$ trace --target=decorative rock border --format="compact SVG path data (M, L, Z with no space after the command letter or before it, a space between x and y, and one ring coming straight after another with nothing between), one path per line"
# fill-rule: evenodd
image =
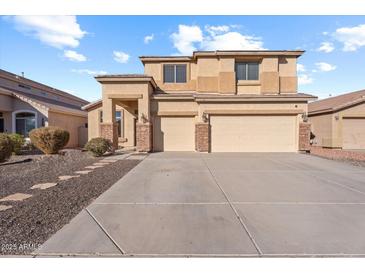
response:
M320 147L312 146L310 148L310 154L315 155L331 159L340 160L348 160L361 161L365 161L365 152L351 151L339 149L333 149Z
M110 164L127 158L131 155L128 153L120 155L114 155L107 158L102 159L98 162L96 162L89 166L83 167L86 169L73 172L78 175L66 175L58 176L58 181L62 182L70 180L74 178L77 178L83 175L87 174L91 172L95 169L104 167ZM16 193L9 195L0 199L0 202L15 202L22 201L29 198L33 196L33 195L25 193ZM44 190L55 186L59 183L52 182L47 183L42 183L33 185L30 189L33 190ZM13 207L14 206L8 205L0 205L0 211L4 211ZM141 160L145 157L135 157Z

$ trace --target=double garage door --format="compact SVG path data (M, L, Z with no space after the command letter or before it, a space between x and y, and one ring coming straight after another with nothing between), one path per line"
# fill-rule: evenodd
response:
M210 117L211 131L211 145L210 143L211 152L292 152L297 151L297 120L295 115L288 116L262 115L257 116L251 115L213 115ZM154 151L195 151L195 117L156 117L154 125Z

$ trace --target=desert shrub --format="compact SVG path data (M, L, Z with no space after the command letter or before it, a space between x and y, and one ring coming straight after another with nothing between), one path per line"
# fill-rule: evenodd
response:
M107 152L110 152L114 149L110 140L104 138L98 137L99 138L94 138L87 142L86 146L85 144L85 149L87 150L95 156L98 157L102 156L103 154Z
M8 134L9 139L10 138L12 146L12 152L17 155L19 155L21 152L21 150L25 143L25 140L23 136L19 134L14 133L12 134Z
M30 140L34 146L46 154L56 154L68 143L69 139L69 132L61 128L57 127L49 126L51 127L45 127L34 129L29 133Z
M3 162L9 158L11 158L10 157L12 153L12 144L10 139L9 136L6 135L8 134L0 133L0 162Z

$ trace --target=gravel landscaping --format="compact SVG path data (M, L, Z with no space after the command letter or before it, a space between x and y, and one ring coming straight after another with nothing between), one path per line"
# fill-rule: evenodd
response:
M83 170L87 166L92 165L100 160L78 150L65 150L63 155L57 155L13 156L11 161L17 161L23 158L32 158L31 162L20 163L11 165L0 166L0 199L12 194L18 193L29 194L33 196L21 201L9 201L1 202L1 206L12 206L12 208L0 211L0 254L7 255L14 255L29 254L37 248L52 235L66 224L78 213L140 162L136 160L119 160L93 170L86 174L77 174L73 172ZM63 181L59 181L58 176L75 175L79 176ZM47 188L43 189L38 187L31 189L34 185L45 184Z
M342 162L361 167L365 167L365 152L360 150L359 151L355 151L338 149L333 149L318 147L312 146L310 150L311 155L319 157L337 161Z

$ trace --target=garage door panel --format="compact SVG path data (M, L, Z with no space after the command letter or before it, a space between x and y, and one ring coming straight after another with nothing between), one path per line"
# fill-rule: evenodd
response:
M296 144L296 116L230 116L211 116L211 148L212 152L290 152L297 151Z
M363 118L345 118L347 119L343 119L343 149L365 149L365 119Z
M154 125L154 151L195 151L195 126L194 117L156 117Z

